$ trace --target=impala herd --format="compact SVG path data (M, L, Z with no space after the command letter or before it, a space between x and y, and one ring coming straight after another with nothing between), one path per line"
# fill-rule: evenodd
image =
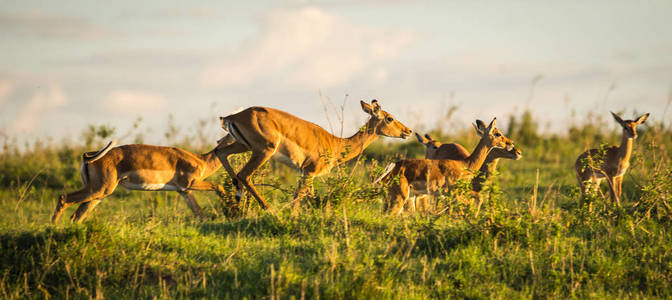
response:
M80 204L71 218L71 222L81 222L103 198L109 195L120 185L131 190L156 191L174 191L180 194L195 215L203 219L203 213L191 191L215 191L228 209L236 209L245 191L249 192L262 208L274 213L275 211L260 194L251 180L252 174L272 157L300 172L300 178L291 202L293 213L297 212L302 198L313 193L313 179L329 172L333 167L358 157L368 146L380 136L406 139L413 132L389 113L383 110L376 99L369 104L361 100L362 110L370 116L367 122L350 138L341 138L333 135L317 125L276 109L263 107L251 107L220 119L221 125L228 134L218 141L215 148L204 154L195 154L180 148L133 144L114 147L114 140L99 151L83 153L80 174L84 187L77 191L59 196L51 222L56 223L65 209L74 204ZM387 183L387 195L384 202L384 211L389 214L429 210L428 197L452 189L459 180L470 180L473 197L481 203L479 193L488 177L495 171L500 158L519 160L522 156L521 151L514 147L514 143L495 127L496 119L487 124L477 119L474 127L481 140L471 153L458 143L442 144L429 136L416 133L417 140L426 147L425 159L405 159L389 164L375 182ZM587 150L579 156L575 164L576 174L582 193L598 189L602 179L607 179L612 202L620 206L621 183L629 165L633 141L637 136L636 127L646 121L648 113L634 120L623 120L612 112L614 119L624 128L621 146ZM204 180L224 166L236 190L235 202L230 200L223 186ZM236 173L228 160L229 155L251 151L250 160Z

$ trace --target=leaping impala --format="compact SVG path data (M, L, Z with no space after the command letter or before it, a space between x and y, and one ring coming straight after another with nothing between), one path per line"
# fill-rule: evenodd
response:
M293 198L293 211L297 211L300 201L308 192L312 193L313 178L329 172L331 168L356 157L380 135L391 137L405 138L411 134L411 130L397 120L390 114L382 110L377 101L373 100L370 105L360 100L362 110L370 115L369 121L352 136L348 138L336 137L317 125L276 109L261 107L251 107L235 114L220 118L222 126L229 134L225 138L234 142L218 151L218 155L237 189L236 200L240 201L243 191L243 186L254 196L262 208L271 209L250 180L252 173L272 157L298 170L301 174L298 186ZM236 175L228 161L228 155L252 151L251 158Z
M154 191L176 191L181 195L195 215L203 218L203 214L191 191L196 190L208 190L215 191L223 199L226 193L221 186L204 180L220 168L221 164L215 153L227 144L219 142L213 150L204 154L195 154L179 148L136 144L119 146L114 148L114 140L100 151L84 153L82 157L81 178L85 186L81 190L60 196L51 223L56 223L65 209L69 206L75 204L81 204L73 215L70 220L79 223L84 219L102 199L110 194L120 185L131 190Z
M387 166L385 171L374 183L381 181L386 182L393 178L399 176L399 181L392 184L388 187L388 193L384 209L391 214L401 214L410 196L434 194L443 189L450 189L460 179L472 179L476 173L475 171L481 168L488 154L492 148L503 148L509 151L513 149L513 142L501 133L495 126L494 118L487 128L481 120L476 121L475 129L481 137L479 143L474 150L468 157L460 159L443 159L439 160L421 159L407 159L398 161Z
M479 194L490 175L495 172L500 158L516 160L522 158L522 154L520 150L515 147L509 150L498 148L492 148L485 160L483 164L479 170L479 174L472 179L471 184L472 192L476 198L480 200ZM428 134L422 136L416 132L416 137L418 141L426 146L426 159L466 159L469 155L468 151L462 146L456 143L450 143L442 144L434 139Z
M612 112L611 113L614 119L623 129L622 141L620 146L613 146L606 148L604 153L600 153L599 149L589 149L582 153L577 159L575 163L575 169L581 192L585 195L587 188L585 182L590 181L594 190L599 190L599 186L601 181L606 178L608 184L612 205L614 202L620 207L620 198L622 191L622 180L629 166L629 162L632 151L633 142L638 136L636 130L637 126L642 124L647 120L649 113L643 114L635 120L622 120L621 117Z

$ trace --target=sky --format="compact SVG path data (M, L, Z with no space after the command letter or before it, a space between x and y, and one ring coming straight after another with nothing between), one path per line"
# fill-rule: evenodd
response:
M665 108L672 97L672 1L261 1L1 1L0 8L0 137L29 141L47 138L77 141L88 125L114 126L122 143L132 142L131 137L123 137L141 117L140 128L147 143L168 143L164 134L169 126L169 116L184 135L200 130L215 141L224 134L216 118L248 106L267 106L281 109L330 129L339 126L333 111L345 102L344 135L349 135L367 119L357 101L378 99L382 107L414 130L467 126L476 119L489 120L497 116L501 128L509 115L531 109L547 131L560 132L589 113L609 117L609 111L624 112L624 118L632 118L634 113L651 112L651 120L669 120L670 114ZM444 119L450 106L459 107L449 122Z

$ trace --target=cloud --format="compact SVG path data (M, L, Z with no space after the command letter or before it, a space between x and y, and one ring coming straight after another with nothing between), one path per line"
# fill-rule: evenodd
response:
M394 59L413 41L413 36L409 31L375 29L352 23L340 16L327 13L321 9L314 7L304 7L293 10L276 10L266 15L262 23L261 33L227 58L212 64L204 70L202 82L209 86L250 86L261 80L300 89L309 89L324 88L348 82L356 75L362 73L377 63Z
M66 96L62 89L59 85L52 83L44 90L37 91L31 99L22 107L20 109L16 118L15 118L11 127L14 132L33 132L39 124L41 119L45 116L45 114L56 108L66 105L68 101Z
M104 104L104 108L109 112L123 116L133 116L151 114L162 110L165 108L167 101L161 96L153 93L141 91L117 90L109 93Z
M64 16L44 14L45 13L18 13L14 14L0 14L0 32L11 33L21 36L32 36L44 38L71 38L92 39L120 35L118 31L95 24L86 19Z
M14 91L15 87L13 83L9 81L4 80L0 80L0 108L1 110L8 101L10 94Z

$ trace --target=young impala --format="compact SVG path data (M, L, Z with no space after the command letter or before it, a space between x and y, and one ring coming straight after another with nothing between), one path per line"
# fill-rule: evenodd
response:
M480 201L479 194L490 175L495 172L500 158L518 160L523 156L520 150L515 147L509 150L498 148L491 149L483 164L479 170L479 174L472 179L471 186L474 197ZM453 143L442 144L434 139L428 133L423 136L415 132L417 140L426 147L425 159L465 159L470 155L466 149L459 144ZM421 196L419 204L423 207L427 208L427 197Z
M575 171L582 194L586 194L586 181L591 182L592 189L599 190L599 185L602 179L607 179L611 201L620 207L620 200L623 177L629 166L629 162L632 151L633 142L637 137L636 127L642 124L647 120L649 113L643 115L634 120L622 120L621 117L612 112L612 115L615 120L623 129L622 141L620 146L613 146L606 148L604 153L600 153L599 149L589 149L582 153L577 159L575 163Z
M370 119L352 136L348 138L336 137L317 125L276 109L261 107L251 107L235 114L220 118L222 126L229 134L226 138L234 142L218 151L218 155L237 189L236 200L240 201L243 191L243 186L251 193L263 208L272 210L256 189L250 180L252 173L272 157L298 170L301 175L292 203L294 212L298 209L301 200L308 192L312 193L313 177L325 174L333 167L356 157L380 135L391 137L405 138L411 134L411 130L397 120L390 114L382 110L377 101L373 100L370 104L360 101L362 110L370 115ZM228 161L228 155L250 151L253 155L236 175Z
M478 119L475 126L477 132L481 137L478 145L468 157L460 159L443 159L439 160L419 159L406 159L388 165L385 171L374 183L380 181L386 182L398 176L399 181L389 185L385 210L392 214L401 214L410 196L435 194L443 189L450 189L460 179L471 180L476 173L475 171L481 168L488 154L492 148L504 148L509 150L513 149L513 142L502 134L495 126L495 118L487 127Z
M226 146L226 142L221 142L210 152L203 154L196 154L178 148L136 144L114 147L114 140L100 151L84 153L82 157L81 178L85 186L78 191L60 196L51 222L56 223L65 209L69 206L75 204L81 204L73 215L70 220L78 223L82 221L103 198L109 195L120 185L131 190L154 191L176 191L181 195L195 215L203 218L203 212L190 191L195 190L208 190L215 191L222 199L226 194L221 186L203 180L220 168L221 164L216 154L219 149Z

